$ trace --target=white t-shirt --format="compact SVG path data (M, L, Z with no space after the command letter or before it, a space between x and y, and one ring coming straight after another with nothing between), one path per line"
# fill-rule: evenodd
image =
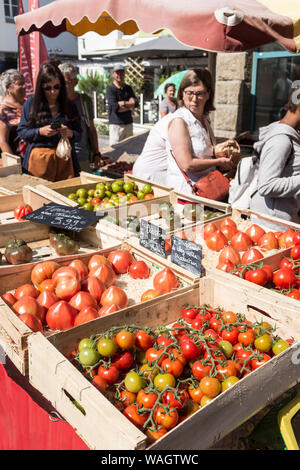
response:
M180 118L184 120L188 127L191 139L192 147L192 155L194 158L207 159L213 158L213 147L215 144L215 139L207 118L205 116L204 119L206 130L202 125L186 107L180 107L178 110L171 114L171 119ZM192 193L191 186L188 184L179 168L177 163L171 153L171 147L168 135L166 146L167 150L167 162L168 166L165 185L174 188L176 191L188 194ZM206 170L197 172L186 172L187 175L192 182L196 182L200 178L216 168L212 167Z

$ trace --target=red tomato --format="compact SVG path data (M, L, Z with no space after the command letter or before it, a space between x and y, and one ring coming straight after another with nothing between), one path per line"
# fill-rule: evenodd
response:
M118 380L119 376L119 369L114 365L112 365L108 367L103 366L99 366L98 371L98 375L102 377L109 385L113 384Z
M163 408L163 407L159 406L155 409L154 414L154 416L153 416L156 422L159 426L162 426L167 429L171 429L171 428L175 427L178 422L179 418L178 411L175 409L167 411Z
M8 306L11 307L15 304L17 300L12 293L6 292L1 297Z
M38 287L42 282L43 281L47 279L51 279L53 274L60 266L59 264L53 261L49 260L44 262L38 263L34 266L31 272L31 280L34 286Z
M15 303L14 304L12 308L14 312L18 314L19 315L23 313L29 313L36 316L43 322L45 313L44 311L35 298L27 296L23 296L22 298Z
M119 311L119 306L118 306L114 304L109 304L101 307L98 312L99 317L102 317L109 314L116 312L118 309Z
M278 241L273 232L267 232L260 238L257 244L261 251L269 251L274 249L278 249L279 245L278 246Z
M144 351L145 351L153 345L154 341L152 337L146 332L143 330L138 330L135 334L135 346Z
M96 197L97 198L93 198L91 201L92 206L93 205L102 203L101 202L101 199Z
M237 229L237 228L230 225L227 225L220 229L220 230L226 238L229 241L238 230Z
M68 301L78 292L80 291L81 285L79 280L75 278L69 277L61 277L63 278L58 278L58 280L55 289L55 295L60 299Z
M265 258L264 257L260 251L253 247L251 248L245 252L243 254L241 258L241 264L248 264L253 263L263 258Z
M133 424L139 428L142 428L149 416L149 414L147 413L140 413L138 410L138 406L135 404L133 404L128 406L124 409L123 413Z
M119 306L119 308L123 308L127 307L128 303L128 299L127 295L124 290L116 286L112 286L110 287L104 291L101 297L101 301L100 301L102 306L114 304Z
M37 298L39 295L39 290L31 284L23 284L16 289L14 293L14 297L18 300L22 297L25 296L29 296L35 298Z
M241 365L242 366L246 364L246 362L249 366L249 357L253 354L252 351L246 349L245 350L241 344L240 350L239 348L236 352L236 355L237 363ZM238 344L240 344L239 342Z
M185 404L189 397L189 396L186 390L182 390L178 389L176 393L172 391L167 391L163 394L162 398L163 404L168 405L169 403L170 408L175 408L179 410L183 408Z
M77 326L93 320L99 317L99 315L96 309L90 306L84 308L76 315L74 323L74 326Z
M208 222L208 223L204 225L203 233L203 237L205 241L210 235L216 231L217 231L217 226L212 222Z
M199 386L198 387L196 386L190 385L188 389L188 392L193 401L197 402L195 403L200 403L203 396L204 395Z
M75 318L78 313L78 311L71 306L68 302L62 300L52 305L48 310L46 316L46 322L48 326L51 330L59 330L64 331L69 329L73 327L74 325Z
M265 271L267 275L267 283L271 282L273 278L273 268L272 270L271 266L267 265L263 265L262 268Z
M172 344L173 342L174 341L170 338L162 335L160 335L156 338L156 342L159 347L168 346Z
M45 279L45 280L41 282L38 286L38 290L41 292L48 290L54 293L55 291L55 281L54 281L51 279Z
M160 293L153 289L149 289L143 293L141 297L141 302L147 301L157 297L161 294Z
M158 398L158 394L155 392L150 392L148 388L146 388L139 390L139 391L136 398L136 401L139 406L148 409L152 409L156 402Z
M31 206L27 204L22 204L20 205L14 209L14 216L17 220L21 221L25 221L25 219L22 219L23 216L28 214L32 212L33 210Z
M134 259L130 251L126 250L113 250L115 251L110 252L107 258L109 262L110 262L114 269L117 274L124 274L128 272L129 268L129 267L134 261Z
M238 336L238 342L242 344L243 346L247 347L255 342L255 335L252 329L250 328L249 328L245 331L241 331Z
M216 266L216 269L218 269L224 272L232 272L230 271L234 270L234 266L231 261L226 261L222 263L218 262L220 263Z
M251 247L253 243L251 239L246 233L239 231L232 237L230 242L232 247L236 249L238 251L246 251L251 248Z
M34 332L42 331L43 330L42 323L38 317L32 314L28 313L23 313L19 315L20 320L22 321Z
M191 360L195 359L200 356L202 348L197 346L196 345L191 338L187 337L183 342L181 337L180 345L180 349L182 354L186 359Z
M228 241L224 234L219 230L216 230L216 231L209 235L206 239L206 244L208 248L214 251L221 251L227 244L228 246Z
M60 279L65 278L73 278L79 281L79 275L78 273L73 267L69 266L62 266L55 270L55 271L52 276L52 279L56 282L54 283L58 283Z
M181 311L181 317L188 323L192 323L192 320L195 319L199 312L200 311L196 308L186 308Z
M296 277L294 273L291 269L280 269L274 273L273 276L273 282L275 286L281 289L286 289L291 288L296 285Z
M97 266L91 269L89 273L89 277L95 277L99 279L104 284L106 288L108 288L115 284L116 280L116 274L112 267L110 265L106 264L102 264L99 266Z
M143 260L138 260L140 261L136 261L132 262L129 268L129 275L134 279L146 279L149 277L150 273L149 267L147 265Z
M206 364L202 361L200 360L198 360L194 362L192 366L192 372L194 376L197 380L201 380L203 377L208 376L212 368L212 365L210 364Z
M112 363L115 366L120 370L125 371L129 370L132 366L134 362L134 359L132 353L128 351L123 351L125 352L118 353L113 356Z
M300 231L296 232L295 231L293 238L294 244L296 245L300 245Z
M228 341L233 345L237 342L239 333L239 331L236 327L229 325L224 328L221 333L221 336L223 340Z
M260 238L265 234L265 230L259 226L255 224L252 224L246 231L245 233L249 236L254 244L257 244Z
M217 378L213 377L206 377L202 378L199 384L199 386L201 390L204 395L210 398L213 398L217 396L221 391L221 384L219 380Z
M241 261L239 253L236 249L231 246L225 246L221 252L218 259L219 263L224 263L227 261L231 262L233 265L234 266L238 265Z
M252 370L256 370L259 367L267 362L271 359L270 355L269 355L265 353L261 353L256 357L258 358L253 358L251 361L251 366Z
M162 351L164 350L157 349L153 347L151 347L147 349L145 354L145 358L148 364L152 366L152 365L156 364L161 365L163 361L167 356L168 355Z
M290 255L293 260L299 260L300 258L300 244L298 245L296 245L291 248Z
M170 358L166 358L162 361L161 365L161 369L162 367L163 371L171 374L175 377L179 377L182 374L184 366L180 360L179 359L175 359L173 360Z
M153 280L153 284L154 290L160 293L161 294L165 294L173 291L177 289L178 287L178 280L176 276L171 269L167 268L164 268L163 270L156 274Z
M296 265L291 258L285 257L286 258L282 258L282 260L280 262L280 269L294 269Z
M223 381L225 379L228 377L235 376L237 376L237 370L235 366L231 363L227 361L225 363L219 364L216 365L216 369L217 373L215 377L219 380Z
M48 309L55 303L59 301L59 299L52 291L46 290L42 292L41 292L37 298L37 303L38 301L39 305Z
M295 231L291 229L287 229L279 238L278 240L279 248L288 248L293 246L294 244L294 239Z
M101 299L101 297L106 288L105 287L104 283L99 279L95 277L91 276L81 282L81 290L87 292L95 299L97 303L99 303Z
M87 279L89 271L88 272L88 268L81 260L77 259L77 260L75 259L69 263L69 266L76 270L78 274L79 279L81 282Z
M219 225L219 230L223 231L222 230L227 226L230 226L237 229L237 225L236 224L231 218L227 217L224 219L222 219Z
M87 307L93 307L95 310L97 307L97 302L95 298L88 292L82 291L78 291L70 300L69 302L72 307L79 311L80 311Z
M297 289L292 289L291 291L285 294L287 296L296 300L300 300L300 291Z
M88 270L90 271L104 264L109 265L111 268L111 264L108 260L104 255L96 254L94 255L92 255L88 263Z
M124 350L128 350L132 349L135 343L135 334L125 329L121 329L117 334L115 338L115 340L120 349Z
M106 392L105 391L108 387L109 386L107 382L101 376L97 375L96 374L92 381L93 385L102 393Z
M246 271L245 275L245 279L250 282L254 283L258 285L263 286L267 284L267 279L268 279L266 271L261 268L256 269L247 271Z

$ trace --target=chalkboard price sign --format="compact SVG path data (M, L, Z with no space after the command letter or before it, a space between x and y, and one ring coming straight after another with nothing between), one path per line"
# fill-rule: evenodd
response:
M196 275L201 276L202 270L202 247L196 243L174 236L173 235L171 245L171 261L176 264L189 271Z
M54 203L50 203L22 217L24 219L43 224L46 224L61 229L75 231L80 231L88 226L97 222L104 214L97 212L97 213L81 209L71 207Z
M149 222L148 220L141 219L140 227L139 238L140 245L165 258L166 257L165 248L165 230L158 226Z

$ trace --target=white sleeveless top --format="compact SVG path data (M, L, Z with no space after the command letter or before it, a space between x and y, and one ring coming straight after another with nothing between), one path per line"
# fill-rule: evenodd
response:
M183 106L170 115L171 117L170 121L176 118L182 118L185 122L187 124L191 139L192 147L192 155L194 158L207 159L213 158L213 147L215 144L215 138L213 137L213 133L207 118L205 116L204 119L206 130L202 125L187 108ZM165 185L174 188L176 191L188 194L192 194L192 190L190 186L186 181L174 158L171 153L171 147L169 139L169 136L167 136L166 148L167 152L167 165L168 163ZM206 170L198 172L185 172L192 182L196 182L200 178L216 168L212 167Z

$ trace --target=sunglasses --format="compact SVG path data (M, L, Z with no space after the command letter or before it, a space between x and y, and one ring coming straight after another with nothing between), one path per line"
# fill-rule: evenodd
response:
M48 85L50 86L43 87L43 90L48 91L53 90L51 89L55 90L59 90L61 87L61 85L57 84L53 86Z

